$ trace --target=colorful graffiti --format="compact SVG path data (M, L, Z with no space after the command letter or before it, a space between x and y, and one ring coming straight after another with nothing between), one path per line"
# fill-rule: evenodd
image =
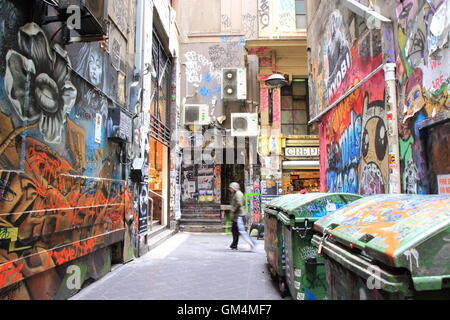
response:
M450 6L450 1L446 0L433 1L413 0L407 0L397 6L398 31L398 55L397 60L400 88L403 98L400 102L399 116L401 120L400 137L402 180L402 191L406 193L415 193L424 194L430 192L430 184L434 183L427 175L426 157L423 134L418 128L422 120L437 118L448 118L450 114L450 97L449 93L450 69L447 62L450 58L450 51L448 47L448 33L450 29L450 22L445 17Z
M368 194L385 193L388 179L388 165L387 134L384 104L384 74L381 70L367 83L353 93L322 119L321 149L322 161L325 165L326 171L321 173L321 178L324 183L321 188L331 192L342 192Z
M26 1L16 1L0 0L0 62L0 158L0 299L64 299L80 290L67 283L71 266L77 266L81 273L80 284L91 279L97 279L110 270L112 258L111 246L124 241L136 227L124 224L125 218L132 220L132 197L122 177L124 168L119 161L120 145L108 141L106 134L106 118L108 107L114 106L117 83L112 71L111 58L102 52L98 43L62 47L55 37L49 38L48 34L54 34L53 27L43 28L34 23L27 23L21 16L28 16L30 7ZM103 115L100 125L101 135L95 135L97 114ZM129 256L130 243L126 243L123 254Z
M309 40L318 44L311 47L310 58L310 67L311 79L310 83L311 99L310 117L314 118L339 99L351 88L382 64L381 47L381 38L378 30L374 30L365 34L364 38L356 39L350 30L350 26L355 23L354 16L350 14L348 10L335 1L322 1L319 6L317 15L320 15L324 18L314 20L309 31ZM322 23L325 18L329 23Z

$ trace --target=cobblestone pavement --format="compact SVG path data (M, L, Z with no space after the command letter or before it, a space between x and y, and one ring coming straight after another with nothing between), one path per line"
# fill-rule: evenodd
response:
M73 297L74 300L220 300L281 300L276 284L272 281L266 266L266 257L264 249L264 241L259 241L256 249L253 252L241 237L239 244L239 251L230 251L231 236L210 234L178 233L144 256L120 267L89 286Z

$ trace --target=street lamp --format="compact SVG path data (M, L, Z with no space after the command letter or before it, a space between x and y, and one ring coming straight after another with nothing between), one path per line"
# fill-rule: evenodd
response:
M279 88L281 88L285 86L289 83L285 78L285 77L281 75L276 73L277 74L273 74L265 80L266 85L269 87L269 124L272 125L273 121L273 90Z

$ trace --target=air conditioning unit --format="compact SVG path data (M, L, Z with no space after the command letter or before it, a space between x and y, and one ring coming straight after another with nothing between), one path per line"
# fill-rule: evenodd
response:
M183 121L184 125L207 125L211 123L211 120L209 114L209 105L190 104L186 104L184 108L184 114Z
M120 108L108 108L108 113L107 126L106 130L108 139L116 142L123 143L130 143L132 140L133 120L131 115Z
M246 70L242 68L226 68L222 70L222 99L225 101L231 101L246 100L247 96L247 85Z
M258 136L259 132L258 117L258 113L236 113L231 115L231 135L235 137L253 137Z
M80 35L84 36L103 35L107 35L107 28L106 24L107 16L107 2L104 0L56 0L55 2L59 3L58 10L61 16L67 14L67 8L71 6L78 6L81 10L81 29L76 30Z

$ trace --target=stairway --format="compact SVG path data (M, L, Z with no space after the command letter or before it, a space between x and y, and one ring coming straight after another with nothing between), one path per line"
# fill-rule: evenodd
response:
M152 224L152 230L149 234L148 247L149 251L155 248L169 238L175 234L177 232L174 230L169 229L165 226L162 226L159 221L153 221Z
M202 233L225 233L225 225L222 219L221 214L221 205L219 204L201 203L203 204L183 204L181 207L181 211L182 213L180 223L180 231Z

